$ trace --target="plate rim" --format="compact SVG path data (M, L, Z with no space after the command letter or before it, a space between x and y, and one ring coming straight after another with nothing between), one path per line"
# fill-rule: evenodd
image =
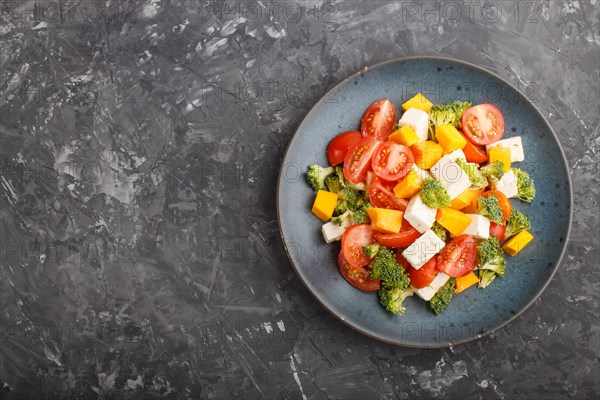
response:
M311 296L336 319L353 330L378 341L406 348L447 348L476 341L500 330L524 314L539 298L554 278L564 258L571 233L573 218L573 189L568 160L563 149L562 144L553 128L539 108L520 90L507 80L483 66L467 61L445 56L416 55L418 56L402 56L367 65L343 79L339 80L314 103L310 110L306 113L290 138L282 158L276 189L276 208L279 233L288 259L295 273ZM390 64L418 60L430 60L462 64L477 70L503 82L518 93L533 107L557 142L563 163L566 167L569 199L568 204L569 208L567 232L559 257L550 275L542 287L523 308L501 324L473 337L453 342L442 342L434 344L426 344L418 345L403 343L386 339L372 334L359 327L355 326L336 313L313 292L294 262L289 251L282 229L280 203L280 189L283 177L283 167L292 143L308 118L323 101L341 85L360 76L370 69L377 68Z

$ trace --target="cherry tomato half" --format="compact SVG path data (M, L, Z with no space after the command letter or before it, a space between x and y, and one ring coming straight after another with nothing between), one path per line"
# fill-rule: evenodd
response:
M436 266L437 260L437 256L435 256L426 263L418 270L408 263L401 254L399 251L396 256L397 262L403 266L409 275L412 286L418 289L423 288L429 285L434 279L438 272Z
M452 277L460 277L465 275L475 268L477 259L477 246L475 238L470 235L460 235L449 242L439 253L436 266L438 270Z
M472 143L464 133L462 134L467 140L467 145L462 149L465 155L467 162L476 163L480 164L486 162L489 158L486 149L482 146L477 145Z
M501 243L504 241L505 237L506 226L504 225L500 225L492 221L490 221L490 226L489 233L491 237L491 235L496 236L496 237L499 243Z
M481 104L470 108L463 114L461 121L462 128L467 137L472 143L480 145L486 145L498 141L502 136L504 132L504 119L502 114L496 106L489 104Z
M374 291L380 289L380 280L372 279L367 270L363 267L355 267L349 264L345 258L341 250L338 257L338 264L340 271L343 276L350 284L359 289L366 291Z
M357 184L365 180L366 175L371 165L371 157L376 150L380 142L373 138L363 138L354 144L354 145L348 152L345 158L343 170L344 176L348 181L354 184Z
M379 208L394 209L404 211L408 204L407 200L396 197L392 191L391 184L380 179L376 178L374 182L369 187L368 192L369 200L375 207Z
M414 161L413 155L409 148L403 145L388 141L387 141L379 145L379 146L373 155L371 162L373 170L380 178L389 181L396 181L405 177L412 168Z
M362 137L360 131L349 131L336 135L329 143L327 149L327 157L330 165L333 166L337 165L343 162L348 152Z
M512 211L512 206L510 202L506 196L501 192L497 190L490 190L480 195L487 199L489 195L495 194L499 202L503 216L502 221L505 222L509 217Z
M361 121L361 132L364 137L374 137L381 141L387 140L387 137L391 134L396 121L396 114L394 106L388 99L381 99L372 104L365 112Z
M362 225L354 225L346 230L342 238L342 251L347 262L354 267L363 267L369 264L371 260L363 250L363 246L372 244L375 242L374 233L369 225Z
M405 248L409 246L419 237L421 236L421 233L412 226L408 221L404 219L402 223L401 229L399 233L387 233L375 232L375 239L378 243L387 247L394 248Z

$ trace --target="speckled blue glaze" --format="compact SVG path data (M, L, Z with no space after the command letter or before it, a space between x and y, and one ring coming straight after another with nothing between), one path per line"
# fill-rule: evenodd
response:
M312 109L300 125L290 144L283 161L279 182L277 203L282 236L296 272L308 289L324 307L351 327L371 337L395 344L418 347L444 347L476 339L505 325L526 309L539 296L556 272L568 238L572 215L571 185L564 155L550 126L534 106L510 84L492 73L470 64L446 58L418 57L392 60L367 68L343 81L323 97ZM530 218L535 240L515 257L507 257L507 271L504 278L499 278L485 290L471 289L456 297L449 308L437 317L431 312L427 303L414 296L405 302L408 311L402 316L395 316L385 311L378 303L376 294L359 291L348 285L339 273L336 260L341 244L326 245L320 232L321 222L310 213L314 194L304 182L302 174L306 167L314 162L326 164L325 149L330 139L338 133L358 128L363 111L375 100L386 96L400 109L400 104L417 93L421 92L435 103L459 99L479 103L493 103L503 111L506 127L504 138L522 136L526 160L515 165L529 172L536 182L537 196L531 205L514 200L512 204Z

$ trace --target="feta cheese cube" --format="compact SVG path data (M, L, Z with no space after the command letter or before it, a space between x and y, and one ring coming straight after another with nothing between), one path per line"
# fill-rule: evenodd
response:
M492 144L486 145L486 151L490 152L489 151L492 147L500 146L507 147L511 149L511 162L520 162L525 159L524 155L524 151L521 136L516 136L518 137L514 137L500 140Z
M517 179L512 169L509 172L505 173L499 181L494 184L494 188L499 191L503 193L508 198L516 197L518 194L518 190Z
M490 221L489 219L481 215L475 214L465 214L472 219L471 224L460 234L468 234L481 239L485 239L489 237Z
M445 157L441 159L432 167L431 172L436 179L440 180L446 190L452 199L456 198L463 192L471 186L470 179L464 170L453 160Z
M353 224L352 217L348 217L343 221L342 225L338 225L331 222L332 221L328 222L322 226L322 233L326 243L331 243L335 241L341 240L341 239L347 228Z
M442 288L451 277L441 272L436 275L436 276L432 282L427 286L423 288L419 289L414 289L414 292L425 301L430 301L435 294Z
M401 253L404 257L415 269L419 269L436 254L440 252L445 245L445 242L438 237L432 230L427 230L408 247Z
M407 125L412 127L421 142L426 141L428 137L429 117L427 113L421 110L414 108L410 108L403 114L398 123L399 128Z
M418 193L417 195L413 196L409 202L405 211L404 218L416 229L421 233L426 232L433 224L438 210L431 208L424 204Z

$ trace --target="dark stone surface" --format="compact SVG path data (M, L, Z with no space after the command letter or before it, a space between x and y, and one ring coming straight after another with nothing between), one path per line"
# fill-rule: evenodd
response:
M342 1L285 3L215 2L190 0L108 1L70 0L66 1L3 1L0 26L1 66L1 291L0 392L3 398L213 398L455 398L591 398L600 394L599 257L599 32L597 1L488 2L485 8L477 2ZM561 138L572 171L575 207L573 229L565 259L551 284L535 305L514 323L490 337L450 349L424 350L395 347L358 335L323 310L297 280L280 243L275 208L275 183L281 157L296 126L319 96L334 83L366 65L399 55L443 54L483 65L519 86L537 104Z

